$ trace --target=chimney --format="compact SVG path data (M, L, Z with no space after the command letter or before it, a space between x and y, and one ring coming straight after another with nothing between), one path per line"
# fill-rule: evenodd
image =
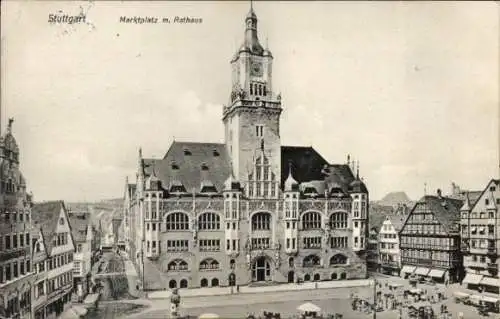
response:
M441 189L437 189L437 196L440 198L442 198L442 194Z

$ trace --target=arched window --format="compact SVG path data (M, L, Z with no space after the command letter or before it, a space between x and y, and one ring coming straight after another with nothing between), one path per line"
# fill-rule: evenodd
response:
M289 267L292 268L294 267L294 259L295 258L291 257L289 259Z
M211 258L206 258L208 259L204 259L201 263L200 261L200 270L213 270L221 268L219 262Z
M316 281L320 281L320 274L314 274L314 279L312 280Z
M266 96L267 94L266 85L264 85L263 88L263 95Z
M188 230L189 228L189 218L187 214L182 212L176 212L168 215L167 214L166 221L166 229L167 231L172 230Z
M219 280L217 278L213 278L211 282L211 286L214 287L220 286L219 285Z
M187 288L188 286L188 281L186 279L182 279L180 282L180 288Z
M311 279L309 274L305 274L307 275L304 275L304 281L310 281Z
M252 231L259 230L270 230L271 219L271 215L269 213L263 212L258 212L252 216Z
M188 266L187 262L181 259L177 259L175 260L174 260L168 264L168 271L186 271L188 270Z
M235 261L236 260L232 259L230 261L230 268L233 269L235 268Z
M332 273L331 276L332 281L333 280L337 280L337 273Z
M220 228L220 218L218 214L211 212L208 212L201 214L198 219L198 222L199 230L219 230Z
M176 280L173 280L173 279L169 281L169 287L170 289L177 288L177 284Z
M313 212L308 212L302 215L302 222L303 230L314 229L321 229L321 215L319 212L311 211Z
M331 230L332 229L346 229L347 227L347 220L348 214L345 212L335 212L330 215L329 222Z
M341 279L347 279L347 277L346 273L342 272L344 273L341 273L340 278Z
M318 256L314 255L310 255L306 257L305 257L303 261L303 267L311 267L320 266L320 259Z
M340 254L336 254L330 258L330 265L344 264L348 264L347 263L348 258L344 255Z
M203 287L208 287L208 280L204 278L202 280L201 278L200 286Z

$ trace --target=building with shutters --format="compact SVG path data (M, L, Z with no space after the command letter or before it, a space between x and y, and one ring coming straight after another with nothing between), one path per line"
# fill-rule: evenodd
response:
M13 119L9 119L7 130L0 138L0 318L23 318L31 316L31 282L33 274L32 267L31 244L31 210L32 204L31 195L26 192L26 182L20 170L20 154L18 145L13 135Z
M93 225L92 227L91 214L88 212L71 212L68 215L73 239L75 247L73 262L73 301L82 302L84 298L89 292L91 281L91 272L93 257L92 245L94 240Z
M35 269L36 275L36 281L33 282L34 296L33 303L37 307L33 309L34 318L54 318L58 316L69 307L73 290L73 280L74 256L75 248L67 209L62 201L53 201L40 203L34 205L32 215L33 219L34 245L33 253L37 260L37 264Z
M401 259L400 248L399 233L403 224L405 216L403 215L388 215L382 225L378 234L378 263L380 272L391 275L399 276L401 268Z
M438 189L437 196L427 195L417 202L405 220L399 234L402 269L401 276L406 278L412 274L439 282L447 282L452 283L461 281L463 277L463 268L460 250L460 211L463 201L442 196L441 191Z
M252 8L245 19L244 41L231 60L232 86L228 104L223 107L222 120L225 130L224 143L173 142L163 158L155 159L144 157L139 150L135 183L126 182L123 220L127 251L132 260L146 273L146 289L153 289L239 285L245 285L254 282L285 282L366 278L365 252L367 241L369 192L350 159L340 164L330 164L313 147L287 146L281 145L280 128L280 117L283 111L282 96L273 89L272 70L274 58L270 50L260 45L257 34L257 17ZM156 272L160 273L157 279L148 284L147 276Z
M500 179L492 179L486 186L478 198L472 198L466 194L466 199L461 211L461 248L463 255L463 263L466 273L465 277L461 284L472 289L499 294L500 281L499 276L499 265L500 261L498 257L499 253L500 239L499 233L500 227Z

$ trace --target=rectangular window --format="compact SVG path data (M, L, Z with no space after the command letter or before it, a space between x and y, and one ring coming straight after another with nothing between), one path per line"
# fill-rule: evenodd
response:
M8 236L5 236L5 249L7 250L11 249L11 240L10 235L6 235Z
M154 222L152 225L152 230L155 231L156 231L156 225Z
M287 238L286 241L286 248L289 249L290 247L290 238Z
M264 126L262 125L256 125L256 136L259 137L263 137L263 130Z
M13 248L17 248L17 234L15 234L12 236L13 240Z
M11 265L9 264L6 265L5 273L6 281L12 280L11 279Z
M296 238L293 238L292 241L292 249L295 249L296 247Z
M228 238L227 241L226 250L230 250L231 246L230 248L230 241Z
M18 264L19 263L15 262L13 264L13 278L17 278L19 274L18 273Z
M234 238L232 241L232 250L236 250L236 241Z

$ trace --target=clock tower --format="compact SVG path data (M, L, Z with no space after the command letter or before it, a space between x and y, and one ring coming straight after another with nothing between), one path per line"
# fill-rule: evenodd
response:
M241 183L249 197L273 198L277 197L281 172L280 115L282 111L280 94L276 95L272 87L272 65L273 57L268 48L263 48L259 41L257 31L257 17L251 6L245 20L245 34L243 43L233 57L231 61L232 75L232 88L228 105L223 108L223 121L225 125L225 143L232 162L233 174ZM256 185L259 180L263 182Z

